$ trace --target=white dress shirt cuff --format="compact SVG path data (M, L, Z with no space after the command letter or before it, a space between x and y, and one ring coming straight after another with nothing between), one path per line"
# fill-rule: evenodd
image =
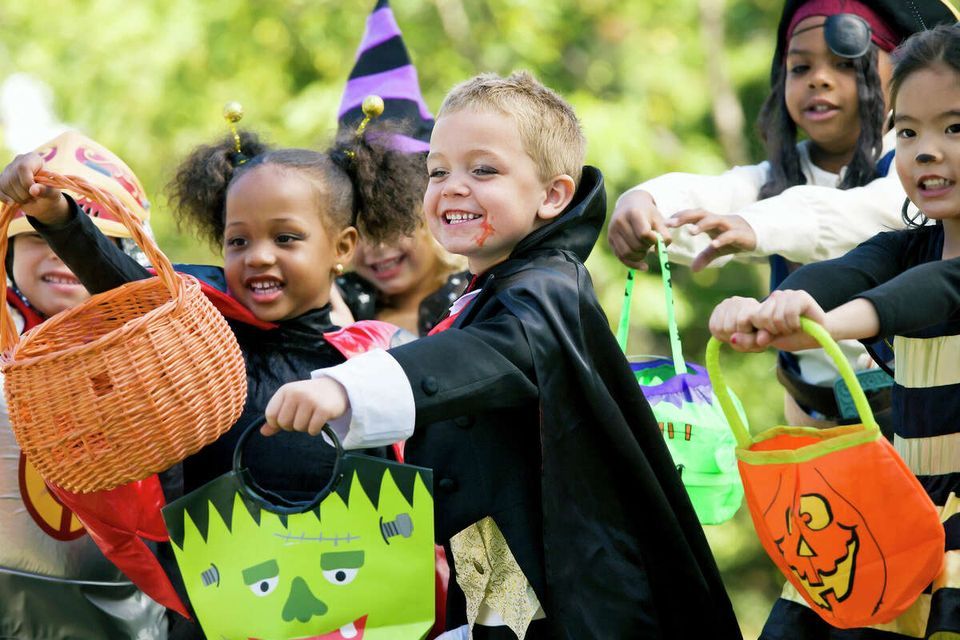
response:
M315 370L311 373L311 378L328 377L340 383L347 392L350 408L342 417L328 422L340 438L344 449L356 449L383 446L407 439L413 433L415 418L415 406L413 393L406 375L399 363L388 353L380 348L357 356L337 366Z

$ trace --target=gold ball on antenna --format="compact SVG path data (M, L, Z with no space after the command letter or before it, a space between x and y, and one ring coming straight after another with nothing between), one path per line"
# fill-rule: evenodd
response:
M384 101L379 95L368 95L363 101L362 106L362 110L365 115L371 118L379 117L384 111Z
M230 101L225 104L223 110L223 116L228 122L235 123L239 122L242 118L244 114L242 105L238 102L234 101Z

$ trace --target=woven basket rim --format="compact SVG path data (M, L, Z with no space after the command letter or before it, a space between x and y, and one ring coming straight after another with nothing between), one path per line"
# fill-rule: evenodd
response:
M15 357L20 348L29 344L34 338L56 330L64 323L98 305L103 300L115 297L121 289L127 291L158 286L169 294L166 287L159 276L151 277L128 282L107 291L95 294L80 304L53 316L24 334L19 342L9 351L4 353L0 371L4 373L20 367L85 355L87 352L109 348L117 341L133 333L143 331L147 323L152 323L157 316L170 314L171 307L177 306L177 300L172 298L166 301L140 316L126 321L123 325L90 342L61 349L50 353L22 358ZM202 296L199 283L194 276L177 272L176 274L181 283L181 291L184 296L195 291Z

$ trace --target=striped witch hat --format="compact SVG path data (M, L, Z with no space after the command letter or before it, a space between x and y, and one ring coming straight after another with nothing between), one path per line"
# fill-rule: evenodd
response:
M375 94L383 98L386 107L381 119L407 123L409 135L393 135L392 146L401 151L411 153L428 151L430 135L434 124L434 118L427 107L420 90L417 72L411 61L398 25L387 0L379 0L367 20L365 32L358 50L355 64L348 79L338 113L339 126L355 130L364 117L361 106L366 95Z

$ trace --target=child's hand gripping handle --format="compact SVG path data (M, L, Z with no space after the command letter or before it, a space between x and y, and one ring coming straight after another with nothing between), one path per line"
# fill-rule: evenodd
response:
M144 230L139 220L129 212L123 203L112 194L91 185L81 178L74 176L65 176L41 170L33 177L37 183L58 189L71 191L100 204L119 219L131 234L132 238L145 253L161 281L178 303L184 299L180 292L182 285L180 278L176 275L170 262ZM4 204L0 210L0 282L6 282L6 266L5 261L8 245L7 229L21 206L14 204ZM0 352L7 354L17 344L18 336L12 316L6 304L0 304Z
M837 344L826 330L819 324L805 317L801 317L801 329L815 339L832 359L850 392L865 429L880 432L866 397L849 363ZM719 364L720 341L712 337L708 343L706 353L706 366L711 383L740 448L748 450L754 441L743 423L735 406Z

